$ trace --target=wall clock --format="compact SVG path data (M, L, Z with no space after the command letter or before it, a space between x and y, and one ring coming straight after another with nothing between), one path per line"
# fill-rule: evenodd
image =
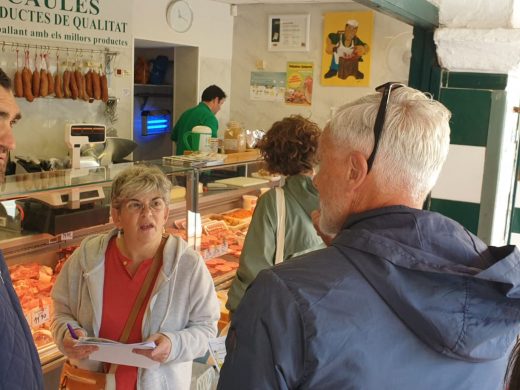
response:
M180 33L185 32L189 30L192 24L193 18L193 12L187 1L183 0L175 0L170 3L167 8L166 15L168 25L174 30Z

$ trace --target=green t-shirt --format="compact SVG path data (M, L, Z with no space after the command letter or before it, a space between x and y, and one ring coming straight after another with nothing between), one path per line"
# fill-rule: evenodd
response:
M183 155L185 148L183 141L183 137L186 132L190 132L193 128L193 127L201 125L210 127L212 131L212 137L216 139L218 128L218 120L206 103L201 102L196 106L189 109L182 114L172 130L171 139L177 143L176 152L177 155Z

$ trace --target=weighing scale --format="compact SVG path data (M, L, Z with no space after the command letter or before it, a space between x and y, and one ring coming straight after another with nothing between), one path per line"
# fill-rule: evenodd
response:
M109 222L109 215L110 207L107 205L99 204L105 197L102 187L98 185L85 186L52 190L48 192L33 194L30 198L16 201L23 210L24 218L21 223L22 229L26 230L44 232L52 234L58 234L68 232L87 227L104 224Z
M80 150L82 145L89 144L104 143L106 139L106 126L99 124L67 124L65 130L65 141L69 149L71 158L71 167L74 169L100 166L99 163L92 157L81 157Z

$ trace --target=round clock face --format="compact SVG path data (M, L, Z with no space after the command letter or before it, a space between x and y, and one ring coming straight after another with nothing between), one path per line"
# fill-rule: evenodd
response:
M181 33L188 31L191 26L193 18L193 12L187 2L183 0L177 0L170 3L167 9L167 21L170 27L176 31Z

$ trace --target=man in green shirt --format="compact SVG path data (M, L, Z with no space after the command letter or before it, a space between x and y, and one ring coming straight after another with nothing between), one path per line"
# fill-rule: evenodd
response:
M176 155L183 155L185 148L184 149L183 137L186 132L190 132L193 128L193 127L201 125L210 127L212 131L212 137L216 139L218 128L218 121L215 115L220 109L225 100L226 96L225 92L219 87L215 85L211 85L204 90L201 97L201 102L196 106L189 109L182 114L172 130L171 138L176 144Z

